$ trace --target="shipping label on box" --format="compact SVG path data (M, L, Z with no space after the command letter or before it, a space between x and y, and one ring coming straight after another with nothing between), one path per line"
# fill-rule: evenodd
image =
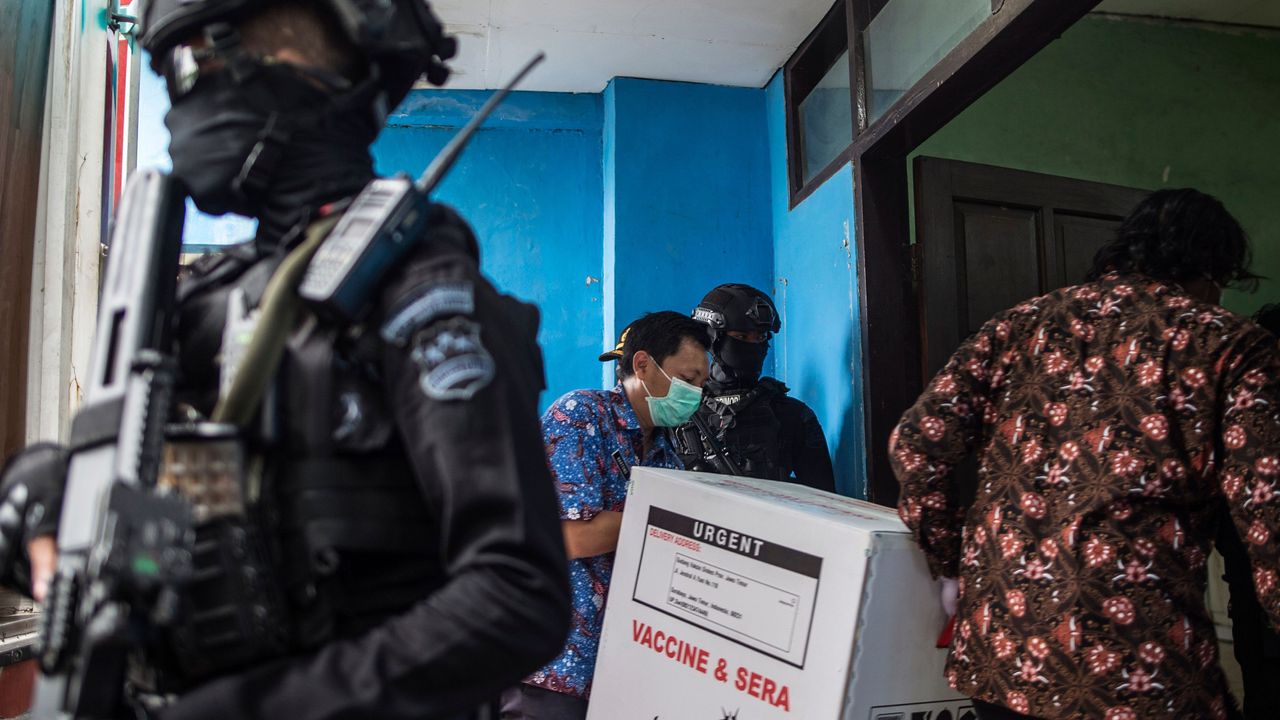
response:
M632 599L636 602L795 667L804 666L822 558L655 506L650 506Z
M589 712L589 720L768 720L773 719L972 720L971 707L942 683L942 651L933 648L933 639L943 624L934 586L904 527L891 510L797 486L746 479L636 467L623 523ZM903 671L918 674L914 681L898 677ZM884 592L868 591L878 579ZM914 624L917 630L897 628L898 624ZM860 635L878 646L857 643ZM922 644L910 652L904 643Z

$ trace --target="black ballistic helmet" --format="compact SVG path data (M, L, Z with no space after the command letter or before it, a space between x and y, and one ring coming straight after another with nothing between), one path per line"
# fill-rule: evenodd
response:
M425 75L431 84L444 85L450 73L444 62L456 55L456 40L446 34L425 0L311 0L332 13L349 40L366 54L371 73L385 98L386 108L393 108L402 101L419 77ZM142 21L142 45L151 54L153 66L157 69L171 49L184 40L200 33L201 29L215 23L235 24L272 4L273 0L146 0Z
M781 326L779 316L771 299L762 291L744 284L723 284L710 291L702 300L692 313L693 319L706 324L711 328L713 339L728 331L750 332L755 331L771 334L778 332Z

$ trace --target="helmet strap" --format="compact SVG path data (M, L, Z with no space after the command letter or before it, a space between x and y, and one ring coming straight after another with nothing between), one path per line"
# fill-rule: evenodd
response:
M367 94L374 94L372 105L375 116L385 105L385 95L379 88L374 74L370 73L365 79L339 95L331 96L330 101L307 113L285 117L278 113L272 113L258 135L257 141L247 157L233 185L233 190L243 196L254 195L264 195L270 187L278 165L290 144L294 130L323 122L324 117L335 112L341 112L353 105L361 102Z
M262 194L270 187L271 179L292 135L291 130L281 121L279 113L272 113L258 135L257 141L246 158L239 174L233 184L233 189L241 195Z

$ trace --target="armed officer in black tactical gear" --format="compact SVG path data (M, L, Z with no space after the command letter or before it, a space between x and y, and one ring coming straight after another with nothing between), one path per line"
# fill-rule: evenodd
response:
M456 212L436 204L407 258L381 277L361 319L346 322L303 305L283 331L279 364L238 367L275 272L299 246L322 234L374 177L369 147L392 109L421 75L441 85L454 46L423 0L153 0L146 6L142 43L169 84L172 170L205 212L243 214L260 220L254 240L198 262L177 293L178 420L193 426L215 414L237 376L267 377L261 400L239 431L249 455L245 491L251 523L198 526L193 583L183 589L180 623L159 640L146 675L177 701L151 710L166 719L461 718L556 655L568 631L569 607L565 555L554 493L541 440L537 401L544 382L535 308L498 293L479 273L476 237ZM43 595L49 534L55 526L68 453L44 444L22 454L6 468L0 514L0 568L9 583L32 582ZM37 539L43 553L14 552Z
M705 384L702 404L694 421L675 430L677 449L688 469L799 483L818 489L835 492L835 480L824 434L814 412L804 403L787 395L788 388L774 377L760 377L772 335L782 328L772 299L759 290L745 284L723 284L708 292L691 316L709 327L712 339L711 379Z

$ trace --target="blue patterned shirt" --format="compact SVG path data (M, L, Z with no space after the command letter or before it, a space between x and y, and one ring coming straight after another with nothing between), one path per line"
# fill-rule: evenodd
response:
M623 511L628 481L612 456L618 451L627 467L638 465L679 469L683 466L664 432L655 432L651 446L641 462L643 430L621 384L608 391L580 390L568 393L555 402L542 417L543 438L560 501L562 520L590 520L602 511ZM525 680L528 684L582 698L589 698L603 620L603 612L614 561L613 552L569 561L573 600L573 624L564 650L557 658Z

